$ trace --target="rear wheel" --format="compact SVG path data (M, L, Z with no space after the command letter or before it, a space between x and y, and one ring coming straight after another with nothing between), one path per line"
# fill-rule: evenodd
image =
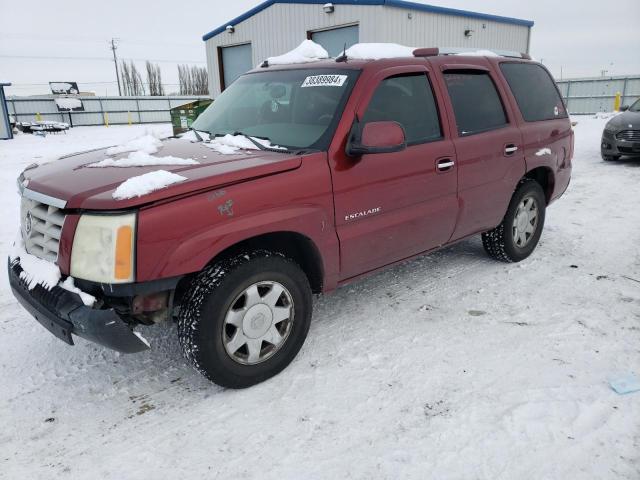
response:
M491 231L482 234L483 245L486 252L494 259L507 262L518 262L528 257L538 244L544 225L546 202L544 192L539 183L531 179L524 179L514 193L504 218L500 225Z
M280 255L264 251L257 251L236 256L211 265L194 279L180 311L178 326L178 336L185 356L194 367L210 380L222 386L232 388L244 388L263 381L277 374L291 362L301 348L308 332L312 310L312 295L307 277L296 263Z

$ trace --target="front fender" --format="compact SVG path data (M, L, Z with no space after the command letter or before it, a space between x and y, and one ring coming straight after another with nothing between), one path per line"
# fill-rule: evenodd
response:
M238 243L260 235L277 232L291 232L303 235L314 243L321 257L325 274L325 286L331 289L332 279L337 276L339 264L339 247L333 219L333 200L326 162L307 162L307 166L297 170L200 194L141 210L138 219L136 281L140 282L187 274L200 271L221 252Z

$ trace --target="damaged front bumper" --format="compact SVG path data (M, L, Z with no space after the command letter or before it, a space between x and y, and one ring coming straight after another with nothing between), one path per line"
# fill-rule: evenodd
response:
M39 285L30 290L27 285L20 277L22 269L18 260L8 263L9 280L14 295L26 310L41 324L54 335L70 345L74 345L72 334L123 353L133 353L146 350L150 347L133 332L132 328L112 309L96 309L84 305L79 295L57 286L49 290Z

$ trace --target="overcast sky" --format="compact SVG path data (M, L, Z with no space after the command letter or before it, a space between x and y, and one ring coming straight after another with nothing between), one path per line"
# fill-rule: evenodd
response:
M133 0L86 1L68 0L62 2L35 0L24 1L0 0L0 80L9 80L15 84L7 93L19 95L49 93L48 81L78 81L82 90L91 90L100 95L117 93L114 70L108 43L113 36L119 38L117 54L120 58L136 60L142 67L146 59L160 63L167 92L175 91L177 80L177 63L187 63L205 66L205 48L201 38L203 34L239 15L261 2L257 0L193 0L186 2L163 0L140 2ZM602 70L607 70L609 75L640 74L640 0L617 0L609 4L603 1L531 0L526 1L500 0L450 0L427 2L431 4L526 19L536 21L532 33L531 54L548 66L556 77L560 78L561 68L564 77L599 76Z

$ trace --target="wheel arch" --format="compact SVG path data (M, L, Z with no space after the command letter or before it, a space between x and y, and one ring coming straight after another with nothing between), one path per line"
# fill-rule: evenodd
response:
M537 182L542 188L545 194L546 203L549 204L551 200L555 185L555 176L552 169L544 166L540 166L527 171L522 180L527 179L531 179Z
M325 269L322 256L318 247L312 239L301 233L292 231L276 231L260 234L241 240L227 247L219 252L208 262L207 266L213 263L248 251L265 250L281 254L295 261L303 271L307 277L313 293L321 293L324 287ZM176 289L176 296L178 300L188 287L194 273L183 278Z

